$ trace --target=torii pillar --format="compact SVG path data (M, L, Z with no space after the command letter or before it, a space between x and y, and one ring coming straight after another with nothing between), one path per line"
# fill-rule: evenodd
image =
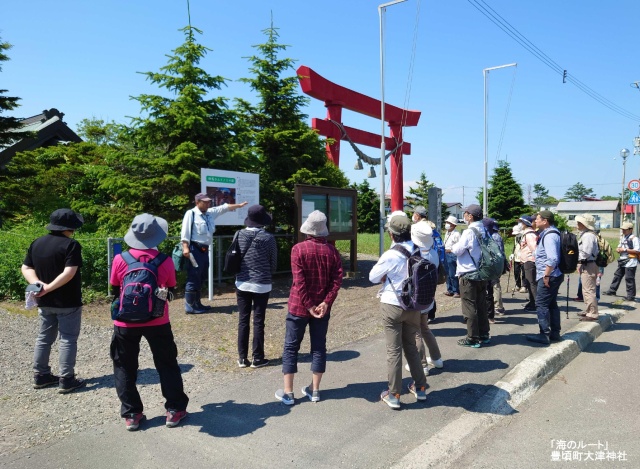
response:
M312 118L312 128L318 131L320 135L333 139L335 143L326 145L327 158L339 167L340 151L340 140L346 140L340 129L332 121L342 124L341 117L343 108L378 119L381 119L381 101L333 83L318 74L306 66L300 66L297 71L300 84L303 92L311 97L324 101L327 111L327 116L324 120L316 118ZM391 198L391 211L403 210L403 154L411 154L411 144L402 140L402 127L407 126L417 126L421 113L420 111L407 110L385 103L385 121L389 124L391 131L391 137L385 137L385 148L390 149L395 149L391 157L390 170L391 182L390 186ZM380 149L380 135L342 125L351 142ZM384 172L384 161L379 169Z

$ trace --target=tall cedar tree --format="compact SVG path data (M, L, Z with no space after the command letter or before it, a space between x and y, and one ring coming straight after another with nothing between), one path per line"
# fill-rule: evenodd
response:
M25 135L24 133L12 131L20 127L19 119L14 117L5 117L0 115L0 149L5 146L8 146L16 140L22 139ZM18 101L21 99L17 97L9 97L4 94L9 90L0 89L0 114L6 111L10 111L19 107ZM2 70L2 63L11 59L9 57L5 52L11 49L12 45L6 42L2 42L0 37L0 73Z
M200 30L190 25L182 29L187 40L168 56L168 63L157 72L145 72L147 80L170 93L173 97L145 94L132 98L141 104L141 112L145 117L133 118L130 136L136 150L138 163L145 163L143 167L135 165L136 170L144 173L139 177L134 177L135 184L143 184L139 195L152 198L158 202L147 207L172 218L178 214L200 188L200 168L211 168L243 171L246 167L246 162L234 141L237 125L234 112L228 109L226 97L210 97L211 92L220 90L226 81L223 77L209 75L199 64L211 49L196 42L195 33L202 34Z
M378 233L380 224L380 200L376 191L371 188L366 178L362 183L358 184L353 183L350 187L358 191L357 206L358 232L365 233Z
M307 116L300 110L310 101L298 92L298 76L284 74L293 69L294 60L289 58L279 58L279 53L286 50L288 46L279 44L277 28L272 24L262 32L268 37L265 43L253 46L259 54L247 58L252 65L249 69L253 77L240 79L258 94L259 100L256 106L242 99L236 99L236 109L246 125L242 139L251 144L256 170L260 176L260 203L272 212L275 224L291 231L297 224L294 197L294 185L298 183L336 187L346 187L349 181L338 168L328 162L322 140L305 122Z
M503 227L513 226L519 217L529 212L525 205L521 185L514 179L508 161L499 161L489 182L488 195L488 206L489 216L496 219Z

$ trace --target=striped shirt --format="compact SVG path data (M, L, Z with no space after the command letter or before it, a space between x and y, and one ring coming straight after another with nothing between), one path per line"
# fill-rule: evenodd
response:
M263 229L253 228L246 228L238 232L238 241L241 252L245 253L241 263L241 269L236 278L236 287L242 291L247 291L255 293L266 293L272 290L272 275L275 271L277 266L277 245L274 236Z
M309 309L318 305L323 302L328 305L327 313L329 313L332 305L336 298L342 283L343 271L341 258L335 247L327 242L326 238L318 238L311 237L293 246L291 253L291 265L293 280L288 303L288 310L293 316L309 317Z

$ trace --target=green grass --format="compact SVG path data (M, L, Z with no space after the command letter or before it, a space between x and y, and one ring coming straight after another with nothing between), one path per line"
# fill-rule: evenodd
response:
M379 243L380 237L378 233L374 234L366 233L359 233L357 239L357 253L375 256L379 256ZM350 247L350 242L345 240L336 241L336 247L340 253L349 253ZM388 234L385 232L384 238L385 250L389 249L391 241Z

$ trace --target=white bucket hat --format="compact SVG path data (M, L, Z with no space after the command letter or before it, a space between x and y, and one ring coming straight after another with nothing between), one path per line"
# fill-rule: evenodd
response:
M445 221L445 222L457 226L458 222L457 218L453 215L449 215Z
M315 210L309 214L308 219L301 225L300 232L311 236L318 237L325 237L329 235L329 232L327 226L327 219L325 214L319 210Z
M433 241L432 230L431 226L427 223L422 222L418 222L411 225L411 239L414 244L415 245L420 248L430 249L433 245Z

